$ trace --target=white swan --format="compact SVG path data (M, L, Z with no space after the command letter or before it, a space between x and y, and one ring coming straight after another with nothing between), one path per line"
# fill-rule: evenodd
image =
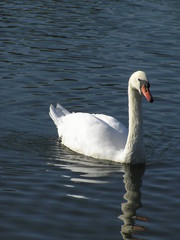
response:
M61 139L63 144L72 150L81 154L95 158L112 160L117 162L126 163L141 163L145 161L144 152L142 130L142 93L149 102L153 102L153 97L152 97L149 89L150 85L146 77L145 73L141 71L137 71L130 76L128 87L129 113L129 134L127 131L126 127L116 119L110 116L100 114L80 113L70 113L58 103L56 109L51 104L49 114L57 127L59 136Z

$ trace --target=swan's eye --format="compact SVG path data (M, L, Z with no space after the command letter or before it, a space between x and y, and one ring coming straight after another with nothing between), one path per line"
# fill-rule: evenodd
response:
M138 79L140 83L141 88L143 85L145 88L146 93L150 87L150 83L146 80Z
M138 79L140 82L142 88L143 84L145 87L145 89L149 89L150 87L150 83L148 81L140 79Z
M145 88L146 93L150 87L150 86L149 82L147 82L144 84Z
M146 82L145 87L145 88L147 91L150 87L150 83L148 82Z

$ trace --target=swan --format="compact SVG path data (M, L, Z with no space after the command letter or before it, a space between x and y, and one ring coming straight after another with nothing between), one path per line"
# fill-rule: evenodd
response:
M101 159L105 159L128 164L142 163L145 161L143 141L142 124L142 95L144 95L148 102L153 102L153 98L150 92L150 84L146 77L146 73L142 71L137 71L132 74L129 79L128 88L129 121L129 132L123 124L116 119L114 117L102 114L94 114L78 112L76 113L71 113L58 103L56 108L51 104L49 114L58 129L58 134L63 145L76 152L91 157Z

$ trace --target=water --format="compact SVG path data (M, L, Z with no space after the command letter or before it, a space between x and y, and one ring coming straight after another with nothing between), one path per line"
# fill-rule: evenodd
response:
M179 239L179 213L180 201L179 174L180 134L179 127L180 105L179 92L180 30L180 1L69 1L28 1L16 0L0 2L1 25L0 30L0 72L1 80L0 109L1 113L0 128L0 235L2 240L29 239L67 239L113 239ZM144 136L147 166L126 166L108 161L96 160L79 155L62 146L58 141L56 129L48 115L49 105L58 101L71 111L100 112L119 118L127 127L128 123L127 106L127 82L131 73L140 69L146 71L151 85L151 91L156 101L152 105L143 100Z

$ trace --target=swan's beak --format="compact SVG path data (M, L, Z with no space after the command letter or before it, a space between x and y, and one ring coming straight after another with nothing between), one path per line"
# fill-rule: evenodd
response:
M143 84L142 88L141 86L141 91L147 100L148 101L152 103L154 101L149 89L150 88L148 88Z

